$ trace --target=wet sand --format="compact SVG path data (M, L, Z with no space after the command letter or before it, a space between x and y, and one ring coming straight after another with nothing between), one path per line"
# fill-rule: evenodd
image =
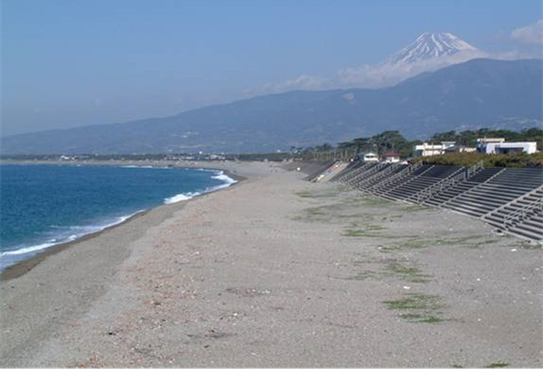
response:
M391 202L350 191L334 183L313 184L302 181L303 174L283 171L274 163L227 163L224 169L249 178L238 185L182 203L156 208L137 218L48 257L24 275L0 283L2 340L0 350L2 366L97 366L120 367L162 366L179 367L223 366L374 367L478 367L507 364L511 367L542 367L542 248L515 238L495 235L489 226L477 220L444 211Z

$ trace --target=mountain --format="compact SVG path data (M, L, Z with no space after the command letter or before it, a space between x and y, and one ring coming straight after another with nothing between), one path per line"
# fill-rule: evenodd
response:
M387 62L394 64L403 63L414 64L419 62L437 58L443 58L466 53L470 54L481 51L476 48L465 41L450 33L424 33L418 37L415 41L399 51L389 58Z
M0 140L2 154L92 153L147 153L170 152L269 152L294 146L308 146L328 142L333 143L371 135L387 130L399 130L410 138L424 138L436 132L479 128L483 127L517 129L537 126L543 122L541 81L543 77L543 65L541 60L502 61L485 59L477 59L419 75L394 86L380 89L358 89L315 91L296 91L272 95L267 95L223 105L217 105L185 112L171 117L142 120L118 124L91 126L70 129L39 132L5 137Z
M392 86L396 84L421 73L434 71L438 69L478 58L486 58L488 54L450 33L424 33L411 43L382 62L374 66L368 66L360 70L350 69L341 72L340 77L344 80L360 86L370 87L374 88Z

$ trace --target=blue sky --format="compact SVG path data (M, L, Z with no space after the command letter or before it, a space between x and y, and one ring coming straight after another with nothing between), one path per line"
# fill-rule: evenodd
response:
M278 83L304 75L330 75L342 69L378 63L425 32L450 32L487 52L528 51L534 47L511 40L513 30L536 22L543 17L540 0L478 1L441 0L327 1L266 1L98 0L1 0L1 45L2 135L91 124L121 122L141 118L170 115L191 108L248 97L262 86Z

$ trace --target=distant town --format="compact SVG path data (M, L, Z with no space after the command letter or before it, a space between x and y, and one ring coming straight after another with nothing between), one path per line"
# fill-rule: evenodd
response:
M340 143L335 146L327 143L307 148L293 146L287 151L278 150L271 153L243 153L239 154L225 153L162 153L108 154L91 153L87 154L68 154L64 153L45 155L5 155L0 158L4 161L44 161L59 162L148 161L165 161L174 163L180 161L274 161L297 160L351 160L396 162L422 160L426 162L446 164L468 164L483 160L487 166L543 166L543 129L531 128L519 132L508 130L493 130L485 129L464 131L457 133L453 131L435 134L427 140L408 140L398 131L388 131L366 138L357 138L350 141Z

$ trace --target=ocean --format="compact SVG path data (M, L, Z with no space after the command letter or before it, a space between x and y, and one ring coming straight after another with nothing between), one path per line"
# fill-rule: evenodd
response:
M0 165L0 270L32 256L52 246L71 241L120 223L140 212L164 204L169 204L190 199L195 196L229 186L235 181L218 170L159 167L111 166L86 165L82 166L52 165Z

